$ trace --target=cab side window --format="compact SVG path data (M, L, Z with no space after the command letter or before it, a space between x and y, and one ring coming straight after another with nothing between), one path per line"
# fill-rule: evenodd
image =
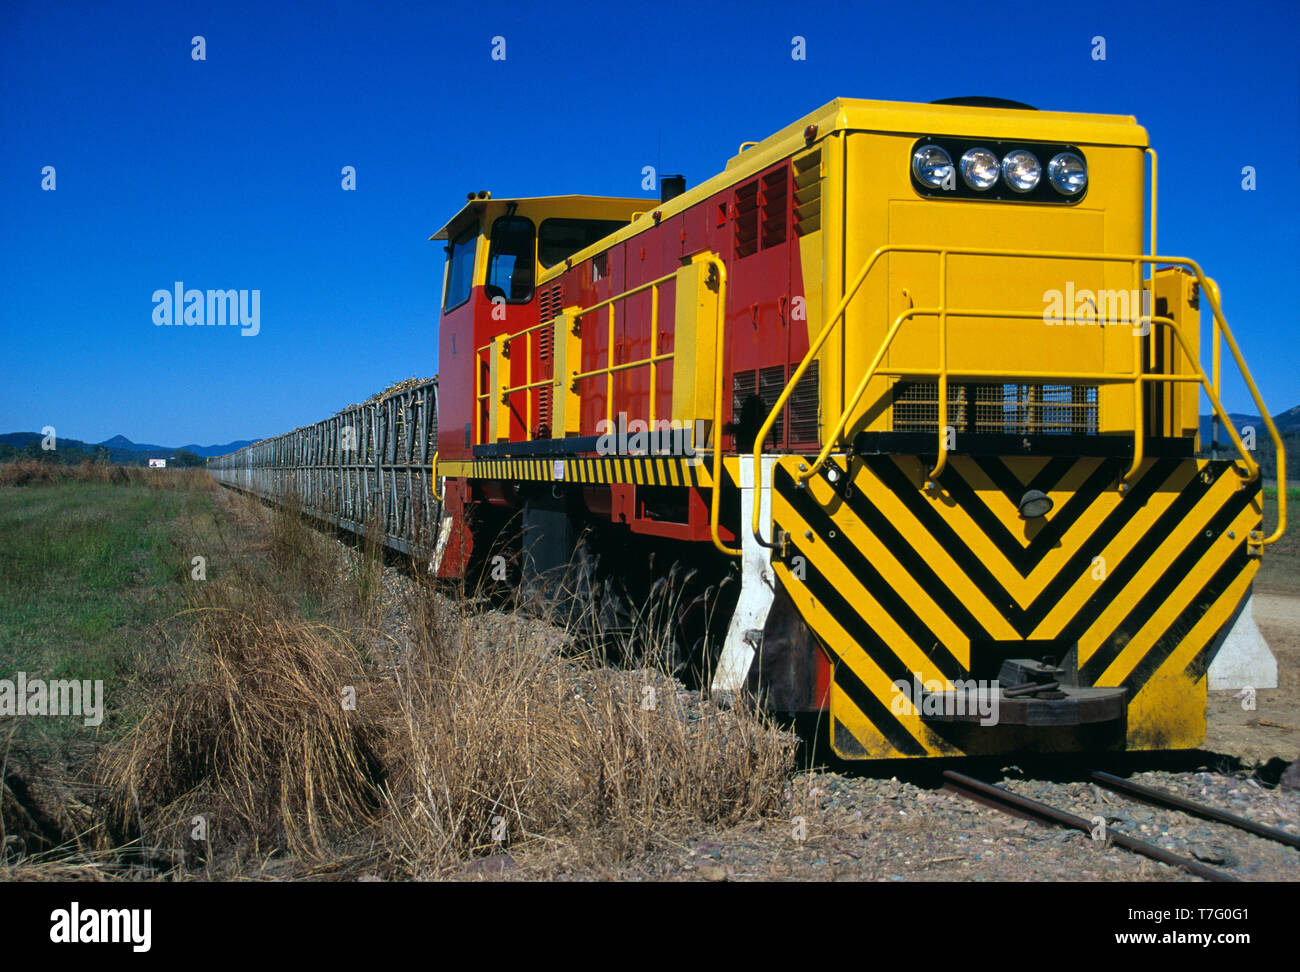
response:
M450 310L463 304L469 298L472 287L475 252L479 230L478 224L474 223L453 239L448 249L449 257L449 268L447 273L444 311Z
M626 225L628 221L587 219L551 218L543 221L540 228L538 259L543 268L549 268Z
M531 299L534 287L535 251L535 233L533 223L524 217L504 215L495 221L492 228L487 274L486 293L490 299L501 295L510 303L522 303Z

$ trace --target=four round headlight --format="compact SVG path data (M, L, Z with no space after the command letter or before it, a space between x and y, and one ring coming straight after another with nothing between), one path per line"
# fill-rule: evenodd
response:
M1027 195L1032 193L1035 200L1046 201L1042 193L1035 193L1042 185L1044 168L1038 156L1028 148L1012 148L1000 160L995 150L980 145L966 149L954 166L950 142L948 146L927 142L915 148L912 158L912 172L917 182L929 189L950 191L956 188L953 171L959 172L966 188L980 194L995 190L999 183L1016 194ZM1088 183L1087 165L1081 154L1069 150L1056 153L1045 168L1049 185L1062 196L1077 198L1086 190Z
M964 153L960 162L960 169L963 180L970 188L981 191L987 190L997 183L999 175L999 162L996 155L988 149L980 148L972 148Z
M929 144L918 147L913 155L912 166L913 172L918 181L932 188L940 188L950 177L952 170L952 161L947 151L936 145Z
M983 194L994 189L1000 181L1009 189L1022 196L1033 192L1042 184L1043 168L1038 156L1025 147L1009 150L1000 160L994 150L980 146L966 149L955 166L949 148L930 142L917 146L912 155L912 171L917 182L930 189L949 190L956 188L953 180L954 170L959 171L966 188ZM1062 196L1079 197L1088 186L1087 164L1079 153L1072 151L1062 151L1055 154L1047 166L1048 183Z
M1071 196L1076 195L1086 187L1088 179L1086 167L1081 157L1071 152L1063 152L1056 155L1049 164L1048 169L1049 181L1060 193Z

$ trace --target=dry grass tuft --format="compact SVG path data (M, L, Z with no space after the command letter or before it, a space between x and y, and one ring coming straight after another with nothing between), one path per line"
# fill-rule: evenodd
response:
M288 577L292 583L319 600L323 598L335 577L336 554L332 543L316 529L305 513L300 499L296 493L288 492L272 514L270 525L270 542L269 557L273 567Z
M388 812L383 845L391 867L401 876L422 877L512 844L548 848L559 844L593 864L618 862L645 851L681 827L702 824L726 826L777 810L784 781L793 768L793 740L750 710L720 710L660 672L613 670L561 655L538 625L504 624L505 638L492 642L482 619L446 606L442 639L421 643L398 670L394 703L397 725L387 734Z
M329 855L331 839L373 819L382 772L377 757L378 724L365 718L365 679L346 640L332 629L278 616L267 609L275 600L210 583L206 588L208 603L194 609L196 647L184 671L167 677L142 721L107 758L103 776L112 793L108 821L116 833L145 847L179 850L187 859L206 857L206 849L235 845L258 856L283 850L313 860ZM192 840L194 818L202 815L209 830L206 844ZM344 707L348 688L357 692L357 710Z
M383 590L384 568L384 547L380 539L383 533L383 524L377 506L372 506L364 524L365 536L359 539L357 547L348 559L349 593L353 601L350 610L362 625L370 626L378 622Z

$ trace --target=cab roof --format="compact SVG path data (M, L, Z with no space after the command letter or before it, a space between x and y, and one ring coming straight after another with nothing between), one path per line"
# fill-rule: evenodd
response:
M559 195L537 197L477 198L470 200L429 239L434 240L450 240L452 229L460 227L473 215L477 215L480 211L490 205L515 203L520 204L543 202L558 204L575 204L585 202L605 202L652 208L660 203L656 198L612 197L586 195Z
M866 99L836 98L730 158L726 166L727 171L764 154L768 149L799 141L810 124L817 126L817 139L836 131L862 131L939 136L971 134L974 129L983 138L1023 138L1094 145L1118 145L1145 148L1148 144L1147 134L1133 116L1036 110L1030 107L991 107L962 104L892 102Z
M1149 145L1147 133L1133 116L957 104L896 102L866 99L837 98L755 143L750 143L730 159L720 172L666 202L642 199L624 200L646 208L631 224L571 256L574 263L652 227L654 211L664 220L787 156L808 148L837 131L857 131L920 136L977 136L990 139L1015 138L1083 145L1129 146L1144 149ZM613 197L558 196L554 197L523 197L511 200L477 199L470 201L430 239L448 239L450 230L477 208L495 202L551 200L593 200ZM563 262L542 272L537 282L544 283L564 272ZM817 127L811 143L804 135L813 124Z

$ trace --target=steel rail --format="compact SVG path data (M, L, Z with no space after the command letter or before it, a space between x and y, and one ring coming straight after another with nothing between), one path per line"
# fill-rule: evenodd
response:
M1063 826L1092 834L1093 826L1088 820L1044 803L1014 794L1000 787L985 783L954 771L944 771L943 776L951 782L958 794L1005 812L1020 811ZM1180 868L1209 881L1220 882L1238 882L1237 877L1189 858L1178 855L1159 846L1108 827L1105 831L1110 842L1147 857Z
M1189 800L1164 791L1146 787L1102 771L1093 771L1090 778L1110 790L1132 797L1148 804L1165 807L1235 827L1244 831L1300 849L1300 837L1277 828L1264 825L1235 814Z

